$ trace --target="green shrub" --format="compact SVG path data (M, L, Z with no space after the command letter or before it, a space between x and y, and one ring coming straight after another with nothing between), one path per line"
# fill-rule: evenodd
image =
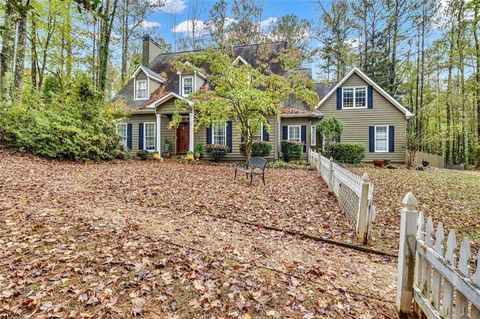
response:
M148 151L144 150L140 150L137 152L137 156L142 160L146 160L148 159L148 155L149 155Z
M294 160L298 160L301 158L303 151L303 145L301 142L287 141L285 140L281 142L282 156L284 161L287 162Z
M217 162L221 160L226 154L228 151L228 150L227 146L219 144L207 144L206 147L207 154L209 154L212 159Z
M263 141L253 142L252 147L251 156L254 157L258 156L261 157L268 157L270 154L272 150L272 146L269 142ZM240 152L242 156L245 156L245 143L241 143L240 146Z
M126 108L122 104L105 101L100 95L93 93L87 98L79 95L79 86L81 85L85 88L82 77L79 83L72 83L72 89L64 92L59 92L52 89L48 98L34 95L27 90L23 92L22 99L9 107L0 106L0 137L3 144L10 148L40 156L60 159L83 160L108 160L121 157L123 150L119 149L119 138L116 133L116 121L127 116Z
M359 143L339 143L332 146L332 156L335 161L340 163L353 164L359 164L365 158L365 154L366 150L364 145Z

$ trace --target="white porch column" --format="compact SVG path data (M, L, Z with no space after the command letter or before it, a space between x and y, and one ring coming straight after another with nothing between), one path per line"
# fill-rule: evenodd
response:
M192 151L193 153L194 147L194 113L192 112L190 113L189 114L189 151Z
M156 151L160 152L161 148L161 116L160 114L156 114Z

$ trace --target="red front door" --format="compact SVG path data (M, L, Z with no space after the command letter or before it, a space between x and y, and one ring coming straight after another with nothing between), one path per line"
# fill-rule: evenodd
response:
M187 122L182 122L177 129L176 136L176 153L179 154L184 154L188 151L189 145L189 123Z

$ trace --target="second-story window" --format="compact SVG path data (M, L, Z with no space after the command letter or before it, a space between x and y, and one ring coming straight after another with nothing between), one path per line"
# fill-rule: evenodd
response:
M342 90L343 94L342 99L343 104L343 108L365 108L366 106L366 98L367 88L365 87L347 87Z
M147 80L137 80L136 83L136 99L146 99L147 97Z
M182 94L183 96L187 96L193 92L193 78L192 76L188 76L186 77L182 77Z

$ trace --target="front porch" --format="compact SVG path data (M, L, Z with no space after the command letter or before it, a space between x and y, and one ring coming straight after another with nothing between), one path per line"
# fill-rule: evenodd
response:
M182 117L182 121L177 128L171 128L170 123L172 119L173 113L169 114L155 113L156 123L155 127L156 129L155 136L156 140L155 145L155 150L163 154L168 151L172 155L184 155L189 151L193 151L195 141L194 126L194 113L180 114Z

